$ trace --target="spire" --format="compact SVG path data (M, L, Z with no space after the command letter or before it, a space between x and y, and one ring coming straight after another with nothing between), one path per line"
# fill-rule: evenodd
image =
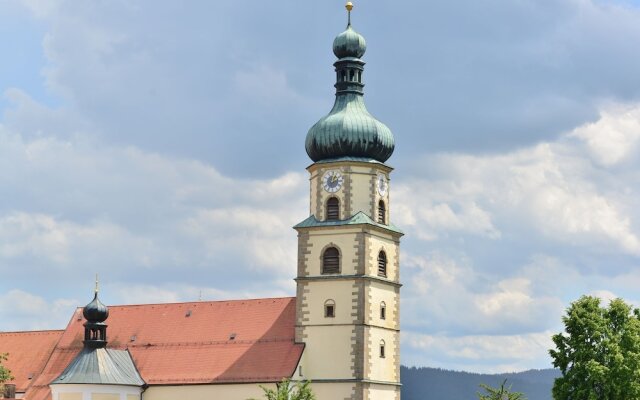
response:
M364 72L364 61L360 60L366 51L366 42L363 36L356 32L351 26L351 13L354 5L350 1L345 6L348 13L348 27L333 40L333 52L338 59L334 64L336 75L336 98L334 106L330 113L315 124L307 134L305 146L308 155L315 163L322 160L337 159L347 157L384 162L390 157L394 149L394 138L389 128L369 114L364 103L364 85L362 77Z
M86 320L84 325L85 329L85 334L84 341L85 348L101 348L106 347L107 341L106 330L107 326L104 322L108 318L109 312L107 307L99 300L98 295L99 288L98 283L98 277L96 273L96 280L93 300L83 308L83 314Z

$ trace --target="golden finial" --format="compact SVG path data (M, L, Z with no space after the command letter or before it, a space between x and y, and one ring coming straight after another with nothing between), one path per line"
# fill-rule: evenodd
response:
M345 8L347 9L348 13L348 26L351 26L351 12L353 8L353 3L349 1L349 2L346 3Z
M98 275L96 272L95 285L95 293L97 294L99 290L99 284Z

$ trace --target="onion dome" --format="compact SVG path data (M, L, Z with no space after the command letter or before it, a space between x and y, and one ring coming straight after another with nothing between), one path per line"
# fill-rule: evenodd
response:
M103 322L108 318L109 314L108 308L99 300L98 296L98 292L96 291L93 299L90 303L85 306L83 310L83 314L86 320L93 323L99 323Z
M338 59L334 64L336 75L336 99L332 110L311 127L306 136L305 147L308 155L314 162L337 159L347 157L385 162L392 154L395 146L393 134L387 126L372 116L367 110L364 102L362 77L365 63L359 58L364 55L366 48L365 39L352 28L350 14L353 7L349 1L347 7L349 18L347 29L336 37L333 44L333 51Z
M84 324L85 330L85 336L83 342L86 349L94 349L107 347L107 324L103 323L108 319L109 313L108 308L98 299L98 279L96 275L96 281L95 292L93 300L83 308L83 314L86 320Z
M346 30L340 34L334 39L333 46L333 52L337 58L345 58L349 57L356 58L361 58L364 54L366 50L366 42L364 37L351 28L351 24L349 24Z

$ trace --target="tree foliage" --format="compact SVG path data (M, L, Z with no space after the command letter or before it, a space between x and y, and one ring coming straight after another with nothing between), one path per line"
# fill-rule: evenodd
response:
M316 399L310 387L310 382L297 382L293 385L290 380L285 378L277 386L276 390L275 390L261 386L267 400L314 400Z
M14 379L12 375L11 376L11 371L6 367L3 364L4 361L7 361L8 357L8 353L0 353L0 396L4 391L4 383L5 383Z
M565 332L552 336L556 348L549 351L553 361L553 365L561 370L562 376L556 379L553 388L554 400L640 400L640 311L632 308L621 299L611 301L608 308L601 306L599 298L584 296L569 306L563 320Z
M479 384L485 390L485 394L477 393L479 400L526 400L523 393L511 391L511 385L505 388L507 380L505 379L502 383L499 388L493 388L485 384Z

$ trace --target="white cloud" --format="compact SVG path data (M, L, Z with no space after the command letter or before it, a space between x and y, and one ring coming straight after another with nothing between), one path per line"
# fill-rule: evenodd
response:
M629 254L640 255L640 239L632 224L640 215L628 213L634 209L632 192L638 189L629 189L617 171L596 171L576 144L564 138L556 142L546 143L506 154L477 156L462 154L440 154L426 167L434 167L443 174L436 180L414 179L399 185L399 200L404 206L399 223L409 225L422 238L435 239L444 232L485 236L496 240L505 231L515 234L536 236L577 246L592 246L607 250L612 245Z
M330 48L321 56L314 42L327 47L336 27L327 25L329 10L310 3L293 11L288 4L268 5L275 18L265 18L262 6L240 15L234 2L201 2L185 8L178 5L107 2L85 6L71 1L22 1L43 26L44 84L62 105L53 109L35 102L25 90L2 88L9 103L0 126L0 269L6 278L0 285L4 307L0 317L24 328L45 323L33 311L86 293L82 276L99 270L116 303L191 300L198 297L225 298L294 294L295 234L289 227L307 215L307 182L302 167L304 131L329 107L332 81ZM402 12L392 3L371 3L370 21L361 25L375 47L367 55L367 91L372 105L397 133L398 151L391 161L423 156L423 161L394 172L392 217L408 233L403 244L403 324L422 341L437 343L409 355L416 363L485 370L545 366L546 349L538 345L539 358L522 353L540 330L553 329L567 303L585 292L634 296L638 286L637 258L640 254L637 171L639 113L637 104L603 107L599 120L574 128L595 116L603 98L625 102L638 97L637 73L640 60L627 44L640 36L638 8L611 3L556 0L542 6L534 2L482 4L484 18L477 18L477 1L462 8L448 3L415 2L413 15L398 16L407 22L384 34L369 28ZM424 45L412 48L413 63L389 64L406 53L399 37L426 37ZM24 320L6 312L22 297L28 300ZM412 91L376 71L393 71L389 77L412 77ZM450 15L467 20L463 27L443 23ZM450 152L425 155L425 149L444 149ZM314 19L289 17L312 11ZM491 351L503 359L489 362ZM494 153L476 153L479 145ZM318 105L308 93L322 97ZM282 172L295 166L300 173ZM212 14L221 18L211 25Z
M403 364L411 366L423 366L425 358L429 366L486 373L497 373L518 371L529 369L531 365L537 365L550 367L546 355L547 350L553 347L551 337L555 332L547 331L530 333L522 335L470 335L460 336L428 335L405 330L402 334L402 344L406 355L403 359ZM446 364L441 362L446 359Z
M621 163L637 153L640 136L640 105L624 105L618 104L602 111L599 119L595 122L581 126L574 130L571 135L583 140L586 144L590 152L598 162L606 166L610 166Z
M42 297L19 289L12 289L4 293L0 293L0 321L3 321L2 330L5 331L31 329L31 330L56 328L61 329L66 325L78 301L71 299L59 298L51 300Z
M502 276L474 268L465 261L455 260L434 251L428 257L416 256L404 256L403 261L404 275L407 279L402 294L404 314L411 317L403 318L403 322L412 330L420 329L425 332L446 334L480 333L484 334L513 333L523 334L533 329L547 328L555 326L559 323L563 305L558 293L545 293L538 290L538 280L544 279L544 275L539 277L527 276L520 271L520 266L514 266L509 273Z
M304 197L306 181L303 174L289 173L270 179L234 179L223 175L214 168L199 162L162 156L131 147L106 146L98 139L81 135L63 140L44 135L29 139L0 127L0 167L0 183L12 193L12 197L0 199L0 271L16 280L26 279L36 270L42 280L31 285L41 285L53 279L62 279L66 285L80 284L83 278L76 271L98 272L108 280L143 280L162 291L166 282L183 286L209 277L212 290L224 290L230 297L245 296L246 290L255 291L251 284L242 282L252 276L271 282L271 293L283 294L284 287L294 293L292 281L296 263L296 236L291 226L308 216L307 203ZM159 299L184 298L170 290L166 296L158 292L150 297ZM48 288L49 298L60 289ZM283 286L281 282L285 277L288 283Z

